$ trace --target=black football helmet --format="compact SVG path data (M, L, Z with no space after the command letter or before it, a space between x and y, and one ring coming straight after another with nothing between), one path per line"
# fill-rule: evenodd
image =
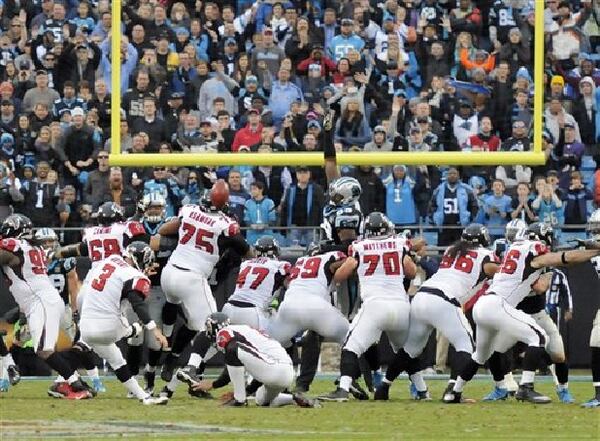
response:
M544 242L548 247L552 247L554 239L554 234L553 229L550 224L542 222L536 222L528 226L525 232L525 238L531 240L538 240Z
M127 246L124 252L124 256L130 258L133 262L133 266L137 269L142 272L153 265L155 261L155 256L154 252L149 245L144 242L140 241L134 241Z
M366 238L380 236L386 236L394 234L395 230L395 226L389 219L386 215L380 212L371 212L367 217L365 221L364 230L364 235Z
M99 225L103 226L107 226L117 222L120 222L124 220L124 215L123 208L119 205L114 202L104 202L99 208L97 213L97 217Z
M230 324L230 320L227 314L220 312L216 312L209 315L205 323L206 333L209 338L214 340L218 332L222 329Z
M484 225L477 223L472 223L465 228L462 233L461 239L473 245L478 245L484 247L489 247L491 240L488 229Z
M30 239L33 237L33 225L30 219L26 216L22 214L12 214L5 219L0 227L0 238Z
M205 211L211 213L216 213L221 212L227 214L229 210L229 204L225 203L221 208L216 208L211 199L211 190L206 190L203 194L200 199L200 207Z
M263 236L257 240L254 246L255 251L257 256L264 257L275 257L279 256L280 252L280 248L278 243L271 235Z

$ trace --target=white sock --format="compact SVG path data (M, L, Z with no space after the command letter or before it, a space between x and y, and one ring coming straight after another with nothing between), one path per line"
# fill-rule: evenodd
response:
M352 378L349 376L345 375L340 378L339 387L347 392L349 392L351 383L352 383Z
M55 380L54 382L57 383L62 383L66 381L61 375L58 375Z
M559 386L560 385L557 377L556 374L555 364L551 364L549 367L549 369L552 375L555 386Z
M202 361L202 357L198 354L196 353L191 353L189 358L188 365L195 366L193 367L198 368L200 365Z
M506 382L503 378L502 380L498 381L495 382L497 388L504 389L506 389Z
M459 376L456 381L454 385L453 390L455 392L462 392L467 382L467 381L464 380Z
M423 392L427 391L427 387L422 374L418 371L417 373L410 375L410 379L416 387L417 391L422 392Z
M164 336L168 338L171 337L172 333L173 333L174 325L167 325L163 324L162 327L162 331Z
M232 383L234 388L234 398L239 402L246 402L245 381L245 368L242 366L237 366L227 365L227 369Z
M526 384L530 384L534 383L535 373L534 371L525 371L525 369L522 373L521 380L519 384L521 385Z
M99 377L99 372L97 367L92 368L94 369L87 370L87 376L90 378L94 379L98 379Z
M294 403L293 397L291 394L283 393L279 393L272 401L271 400L270 407L280 407L292 404Z
M174 374L171 380L167 385L166 388L172 392L175 392L180 382L177 378L176 374L175 376Z
M143 390L137 381L134 377L130 377L128 380L123 383L123 384L127 389L131 393L137 397L135 398L142 399L149 395Z
M68 379L67 381L70 385L71 384L79 379L79 377L77 373L73 373Z
M564 390L568 389L568 382L563 384L558 384L557 387L559 390Z

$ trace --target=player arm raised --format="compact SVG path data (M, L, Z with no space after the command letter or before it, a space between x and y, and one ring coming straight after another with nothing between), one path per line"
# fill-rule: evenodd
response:
M547 253L536 257L532 260L531 265L532 267L537 269L552 266L565 266L573 264L582 263L588 261L594 257L600 255L600 249L596 250L574 250L568 251Z

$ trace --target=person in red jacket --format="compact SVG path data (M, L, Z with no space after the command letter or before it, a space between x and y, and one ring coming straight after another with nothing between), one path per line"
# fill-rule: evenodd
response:
M490 117L485 116L481 118L479 132L468 139L467 144L471 149L473 151L498 151L501 143L500 138L493 134L493 125Z
M231 148L232 152L238 152L241 145L250 146L259 143L261 140L262 125L260 121L260 115L258 109L252 108L248 110L247 122L246 126L238 131L235 136Z
M327 77L332 73L336 72L337 68L336 63L327 57L323 55L323 47L320 45L315 45L312 50L310 56L299 63L297 67L297 73L307 74L308 70L311 65L319 65L321 69L321 77Z

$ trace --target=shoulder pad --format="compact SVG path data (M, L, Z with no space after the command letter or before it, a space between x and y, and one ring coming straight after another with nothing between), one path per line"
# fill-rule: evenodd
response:
M143 226L140 222L136 221L128 221L127 224L127 232L128 236L133 237L145 234L145 230Z
M133 280L132 285L132 289L138 291L144 295L144 297L147 297L150 291L150 287L151 285L149 279L145 277L138 277Z
M20 248L20 244L19 240L11 238L6 238L8 239L2 239L0 242L0 249L2 249L8 251L12 253L18 252Z

